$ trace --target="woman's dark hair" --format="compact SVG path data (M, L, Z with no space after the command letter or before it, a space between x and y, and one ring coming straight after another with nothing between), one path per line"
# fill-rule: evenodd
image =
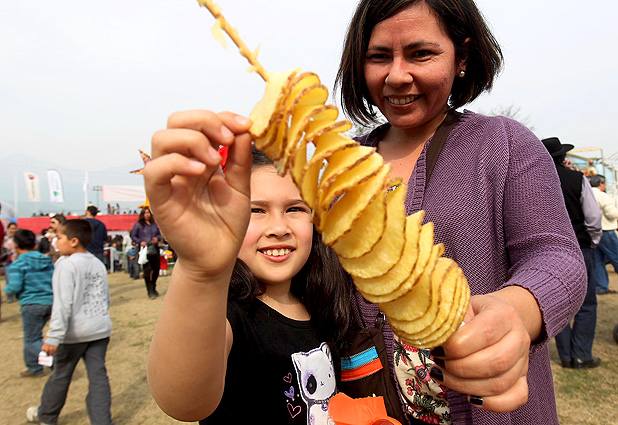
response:
M146 226L145 212L148 211L149 211L151 215L150 219L150 223L153 223L154 221L154 216L150 208L146 206L141 209L139 216L138 221L141 226Z
M33 250L36 245L36 237L34 233L30 230L26 229L18 229L13 236L15 245L22 250Z
M364 125L369 125L377 122L377 113L368 91L364 75L365 57L372 30L378 24L396 13L405 6L424 2L433 10L455 47L456 60L466 60L466 76L462 78L456 77L451 92L449 104L452 109L458 108L474 100L482 93L491 89L495 78L502 65L503 57L498 43L492 34L473 0L361 0L349 25L335 85L339 89L343 111L354 121ZM470 37L469 43L464 42Z
M336 253L329 247L323 244L321 236L314 228L312 246L308 260L300 271L292 278L291 291L306 307L311 316L311 321L321 339L327 342L335 354L344 344L344 337L349 326L350 318L351 279L340 265ZM264 293L264 286L255 277L248 266L241 260L237 258L231 279L228 298L250 306L256 298ZM252 168L268 166L274 166L273 162L262 152L253 147L253 159Z

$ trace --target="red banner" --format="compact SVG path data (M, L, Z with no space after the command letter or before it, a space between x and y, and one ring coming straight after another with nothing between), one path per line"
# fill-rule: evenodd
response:
M117 215L98 215L95 217L105 224L108 231L130 231L134 224L138 220L139 216L138 214L121 214ZM49 227L50 217L27 217L18 219L18 227L22 229L28 229L32 231L36 234L40 234L41 230ZM69 216L68 219L81 218L78 216Z

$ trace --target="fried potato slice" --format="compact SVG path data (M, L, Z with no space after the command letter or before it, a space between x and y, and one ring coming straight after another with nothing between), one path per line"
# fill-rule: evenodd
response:
M453 297L456 288L458 268L452 259L442 257L437 260L435 268L431 276L431 290L430 295L431 303L429 308L422 316L412 320L399 320L392 317L389 321L391 326L402 330L411 336L421 338L433 332L432 326L439 326L444 322L453 303ZM427 331L424 336L423 331Z
M361 186L354 187L344 194L332 207L327 215L322 227L317 229L322 233L324 243L331 245L348 232L360 215L375 197L380 190L384 190L387 177L391 169L391 164L385 164L380 171L369 179Z
M422 210L406 217L405 236L405 244L401 259L395 266L384 275L369 279L357 278L353 280L362 295L375 296L382 296L393 293L397 289L411 276L418 258L419 250L419 241L422 223L425 212ZM359 219L358 226L355 226L350 233L355 232L360 240L363 236L363 230ZM363 242L359 240L355 246L360 246ZM430 245L427 250L427 258L429 257ZM341 239L345 240L349 234ZM334 247L336 251L337 243ZM385 299L385 302L390 300Z
M252 121L250 132L255 139L264 137L273 124L281 110L281 106L286 98L287 89L300 69L295 69L282 72L269 73L269 78L262 99L256 104L249 117Z
M380 192L362 213L350 231L333 244L333 248L340 258L357 258L369 252L381 238L384 231L386 220L386 192Z
M414 339L418 341L428 341L436 339L443 336L445 332L452 328L461 305L466 299L465 289L467 285L462 271L458 268L455 278L455 293L453 297L453 301L450 306L440 305L441 313L438 314L446 314L446 316L442 322L436 321L428 328L420 332L412 334L406 333L406 338Z
M319 137L320 142L316 146L315 152L310 160L300 170L300 163L292 168L292 175L300 189L301 194L304 200L311 208L315 210L317 200L317 196L320 172L325 164L325 159L332 155L338 150L348 148L359 144L353 141L342 134L336 133L327 133Z
M332 155L328 160L328 164L321 177L318 190L318 200L314 215L317 215L315 224L318 225L323 221L328 210L336 199L352 188L361 184L379 172L384 163L382 156L375 153L375 148L359 147L358 148L339 151Z
M419 318L427 312L431 304L431 277L438 259L444 252L444 247L441 243L432 247L430 258L423 272L419 278L417 283L405 294L399 298L386 303L379 303L380 309L388 316L389 321L393 319L400 320L413 320Z
M404 340L404 336L400 337L407 343L418 348L430 348L442 345L447 340L448 340L453 333L458 330L462 323L468 308L470 297L470 291L467 283L465 283L464 290L465 300L460 305L451 327L446 330L441 336L434 339L427 339L419 341L412 340Z
M348 258L340 258L340 262L344 269L354 277L369 278L382 275L389 271L401 258L405 242L405 234L401 231L405 222L405 210L403 206L407 192L402 185L397 188L386 195L386 214L387 218L386 227L381 238L370 252L358 258L346 259Z
M434 229L432 221L421 226L421 230L419 235L418 254L417 260L411 273L399 287L393 291L382 295L373 295L370 293L365 293L359 290L364 297L369 301L373 303L385 303L393 301L407 294L418 281L425 269L432 254L433 246Z

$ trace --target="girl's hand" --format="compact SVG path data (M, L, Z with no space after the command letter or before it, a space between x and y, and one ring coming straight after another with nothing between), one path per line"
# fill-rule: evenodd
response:
M517 310L513 305L495 294L472 296L464 326L454 333L443 346L432 350L431 354L437 357L437 367L433 367L430 372L431 376L445 386L464 394L468 394L470 403L486 410L497 412L509 412L525 404L528 398L527 374L531 339L529 331Z
M225 271L231 271L245 234L250 214L251 137L248 132L250 121L246 118L230 113L218 113L199 110L174 113L168 118L168 128L156 133L152 140L152 158L143 171L147 196L160 228L176 251L185 271L204 277L216 276ZM230 146L225 175L219 167L221 158L218 152L219 145Z

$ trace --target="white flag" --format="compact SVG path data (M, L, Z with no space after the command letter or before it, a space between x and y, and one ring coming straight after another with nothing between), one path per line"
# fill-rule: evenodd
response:
M48 182L50 197L50 202L64 202L63 196L63 192L62 181L60 174L57 170L51 169L47 171Z
M24 172L24 176L25 180L28 199L29 202L40 202L40 188L39 179L37 175L33 173L28 172Z

